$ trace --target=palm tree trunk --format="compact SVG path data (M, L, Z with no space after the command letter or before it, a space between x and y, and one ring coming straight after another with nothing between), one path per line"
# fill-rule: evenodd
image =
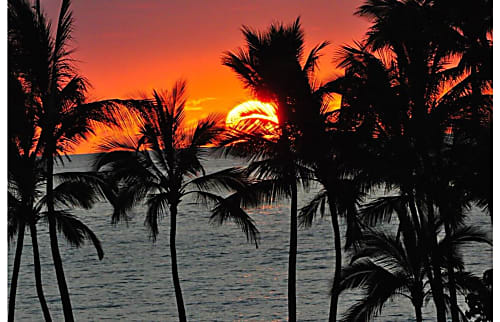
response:
M52 321L50 314L43 291L41 275L41 269L37 236L37 231L35 223L30 223L30 231L32 243L35 275L36 287L37 293L43 313L45 321Z
M329 317L329 321L332 322L336 321L337 310L339 293L339 289L341 276L342 262L342 258L341 239L339 227L338 218L336 209L334 205L334 200L333 196L329 194L329 206L331 215L332 225L334 236L335 258L335 269L332 290L330 308Z
M427 201L428 217L428 225L427 232L429 233L428 238L431 244L430 247L431 251L431 264L434 277L432 281L431 286L434 302L436 307L437 315L437 322L446 322L446 309L444 299L444 295L440 262L439 258L436 253L437 245L437 237L435 233L435 226L434 211L432 202L429 200Z
M176 226L177 206L171 206L170 209L170 246L172 271L172 275L174 286L177 306L179 318L179 321L183 322L187 321L186 316L184 305L183 297L178 274L177 260L176 247Z
M297 246L297 186L294 182L292 185L291 208L290 238L289 253L288 278L288 303L289 321L296 321L296 268Z
M12 273L10 289L9 304L8 321L10 322L14 321L15 303L16 298L17 286L19 272L24 241L24 237L25 223L21 222L18 228L18 236L16 246L16 251L14 260L14 264Z
M53 188L53 162L52 153L48 151L47 164L47 205L51 250L57 278L60 295L63 308L64 316L66 322L73 322L74 320L72 312L72 308L68 288L66 282L62 261L59 249L57 234L56 221L54 215Z
M422 315L421 306L415 305L415 310L416 322L422 322Z
M459 310L457 302L457 298L455 282L454 270L453 266L449 260L447 264L448 278L448 287L450 295L452 322L460 322L459 315ZM447 237L451 235L451 228L449 223L445 223L445 233ZM451 255L451 249L447 249L448 255Z

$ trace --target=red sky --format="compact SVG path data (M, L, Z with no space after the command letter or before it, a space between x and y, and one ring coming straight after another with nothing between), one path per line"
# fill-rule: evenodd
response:
M251 0L174 1L152 0L79 0L72 3L75 21L74 42L76 49L74 55L81 73L90 80L93 87L89 92L92 99L137 97L140 92L150 93L152 88L169 89L178 78L188 79L188 119L194 119L212 112L225 113L238 104L250 98L233 72L221 64L221 56L224 51L233 50L245 44L240 29L244 25L262 30L274 22L292 23L300 14L305 35L306 50L325 40L332 42L323 52L324 56L320 62L319 80L326 81L338 74L333 58L340 45L361 39L369 24L365 19L353 16L354 9L361 4L362 0L307 0ZM42 6L55 23L61 0L41 0ZM91 144L86 143L76 149L76 153L92 152Z

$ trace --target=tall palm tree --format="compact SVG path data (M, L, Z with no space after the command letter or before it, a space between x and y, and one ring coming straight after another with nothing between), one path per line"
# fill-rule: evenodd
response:
M422 240L416 239L408 240L404 237L400 238L393 235L375 231L370 231L365 233L361 240L361 247L353 254L350 265L343 269L341 286L341 290L356 288L363 288L364 297L348 310L344 318L345 321L368 321L381 311L384 305L388 300L400 296L408 298L414 306L416 321L422 321L422 308L426 297L434 296L427 288L428 280L427 271L422 257L426 256ZM463 263L458 252L458 247L464 243L473 242L490 242L481 232L470 227L462 227L440 242L440 248L453 248L452 257L445 257L444 260L451 262L456 267L462 267ZM468 285L464 283L461 287L467 289ZM446 256L447 251L440 256Z
M17 281L24 238L25 227L29 227L32 245L36 289L45 320L51 322L51 316L44 296L42 283L37 231L37 224L41 219L46 221L47 216L43 209L47 199L42 194L43 185L46 180L43 160L35 155L35 149L39 139L39 119L35 113L37 102L30 93L26 92L16 75L15 66L9 66L9 96L8 113L9 117L8 138L8 165L9 183L8 194L9 242L17 233L16 253L13 269L9 302L9 321L13 321L14 315ZM69 173L64 173L64 182L55 188L56 207L71 208L77 206L88 209L101 194L95 188L84 183L74 181ZM63 212L59 211L56 218L58 229L72 245L79 247L83 245L85 237L92 240L96 247L100 260L103 253L99 241L88 227L73 216L67 210ZM56 176L61 177L62 173Z
M207 152L205 147L215 144L218 136L223 130L220 117L213 115L201 120L193 128L187 127L184 116L186 82L178 81L170 91L153 91L153 98L143 102L142 106L131 110L139 127L140 133L135 137L129 137L108 140L101 145L102 150L108 152L100 155L95 164L95 169L105 171L116 184L120 188L111 202L114 206L113 223L126 218L127 211L144 199L148 207L145 218L145 224L149 229L151 238L155 241L159 233L159 221L168 214L170 218L170 252L172 263L172 277L175 290L177 307L180 321L186 321L186 315L178 271L176 245L176 230L179 205L184 197L191 196L200 202L214 205L211 221L222 223L232 220L242 229L248 239L257 245L258 231L252 219L232 200L226 199L214 192L234 191L244 188L249 184L240 169L227 169L207 175L201 162L203 157Z
M300 158L311 168L315 180L319 182L323 188L309 203L301 209L300 218L301 225L309 227L318 212L324 217L326 208L328 208L332 224L335 255L335 267L332 292L330 300L329 321L336 321L342 265L342 251L339 218L343 217L346 223L345 242L345 249L352 247L360 236L360 229L357 217L358 208L366 194L374 185L359 179L359 169L362 165L357 161L363 157L358 146L365 143L357 133L353 134L350 128L345 126L339 118L339 111L330 111L328 94L333 90L332 83L328 83L314 90L311 105L321 106L321 108L311 109L308 123L301 126L301 135L298 141Z
M469 89L473 83L471 77L465 77L455 68L446 68L447 60L460 51L457 45L463 37L457 29L442 20L430 2L416 1L367 1L358 9L357 14L367 17L374 23L367 34L367 46L344 47L344 60L340 63L347 68L346 77L336 84L344 95L345 119L351 118L356 129L367 128L367 142L373 141L376 159L383 159L383 167L376 168L376 161L364 169L376 169L375 176L383 177L382 172L386 172L384 181L400 188L402 195L407 195L414 201L410 203L414 222L421 221L425 224L420 232L429 236L429 250L436 249L437 245L434 226L436 217L450 218L434 211L434 205L440 204L438 196L430 187L446 187L458 178L441 178L442 171L445 167L441 162L451 127L454 136L460 133L460 122L469 118L468 113L479 115L487 108L489 99L481 94L472 101ZM446 312L439 259L436 254L430 253L430 265L436 277L431 279L439 321L444 321ZM390 173L384 170L388 168L388 158L391 154L396 157ZM452 318L457 319L456 306L452 304ZM444 85L450 88L445 94L440 93ZM383 55L377 57L372 53L379 50ZM404 163L403 171L394 171ZM377 153L377 145L385 149ZM452 229L446 229L448 235Z
M241 29L246 41L246 46L234 52L225 52L222 63L232 69L243 82L244 86L252 91L259 99L275 103L279 124L274 126L274 133L269 133L260 138L261 132L254 136L239 132L223 143L229 146L228 153L232 150L240 150L234 154L240 156L246 152L252 162L249 169L262 180L274 180L276 185L269 185L273 189L280 185L279 191L286 191L291 200L290 243L288 273L288 309L290 321L296 321L296 265L297 243L297 185L301 183L306 186L311 173L299 160L295 143L300 131L300 126L307 122L310 114L306 113L307 108L313 108L310 104L312 93L309 77L316 65L319 51L327 45L326 41L313 49L302 66L304 47L303 33L299 17L294 23L288 26L281 24L272 24L266 32L259 32L245 26ZM263 146L256 145L260 141ZM257 189L265 187L261 185Z
M36 284L38 297L46 320L50 320L50 314L47 307L41 283L40 267L38 256L37 236L33 231L32 219L30 215L30 211L35 195L37 176L40 177L40 162L36 158L32 158L30 154L35 141L36 122L33 111L28 107L35 103L23 89L22 84L16 76L18 71L15 66L9 64L8 79L8 116L9 120L8 129L8 163L9 185L8 213L9 221L9 242L17 235L16 249L10 287L8 320L12 322L14 318L18 276L19 272L24 241L25 226L30 226L33 249ZM17 198L11 192L13 188L17 191ZM12 44L9 40L9 51L12 51Z
M436 289L443 289L439 285L441 266L438 262L439 258L432 254L432 250L437 248L434 224L438 216L447 223L447 235L452 232L449 228L453 221L458 222L463 218L463 210L472 200L470 196L478 196L465 191L475 188L470 184L476 181L466 174L469 170L466 156L476 149L475 145L466 147L464 143L471 140L470 132L463 129L469 118L467 114L470 94L462 89L467 85L467 79L457 83L444 95L430 96L426 99L428 110L419 118L413 117L407 95L408 84L401 78L398 64L389 58L385 61L362 46L355 47L344 47L344 60L340 63L347 68L345 76L329 84L343 94L343 106L340 113L340 118L353 127L365 143L366 160L370 160L369 164L361 165L361 176L376 184L384 183L388 188L397 188L403 198L409 198L408 206L411 213L413 223L422 223L422 228L415 231L422 236L428 235L430 243L427 248L431 253L429 265L434 271L435 279L429 274L434 290L434 301L445 300ZM453 187L454 195L468 196L467 200L450 196L445 203L443 193ZM429 91L436 90L441 81L428 81ZM483 94L483 105L480 109L487 108L490 98ZM453 209L460 209L459 212L447 210L442 205L454 203ZM441 78L448 70L437 70L433 77ZM444 305L437 311L442 316ZM454 127L451 136L448 132L450 127ZM445 215L452 212L455 218ZM449 278L453 281L453 274L449 274ZM425 134L420 130L425 126ZM434 211L434 204L439 211ZM450 145L450 137L454 141ZM453 294L453 286L449 290Z
M45 320L52 321L43 291L37 233L37 224L40 219L46 218L46 214L42 212L46 198L42 196L42 188L45 181L43 161L33 153L38 140L39 125L34 109L36 102L30 94L24 91L20 82L13 73L9 73L9 119L8 140L9 208L8 214L9 220L9 241L18 235L9 302L9 320L13 321L15 304L17 280L23 243L25 227L29 227L32 244L36 289ZM96 191L93 187L87 186L77 182L73 183L66 179L67 182L56 187L55 194L58 207L63 206L69 207L76 206L87 208L91 207L96 198ZM60 213L57 219L59 228L73 245L78 246L82 245L85 235L93 240L99 253L99 257L102 258L102 250L96 237L86 226L75 218Z
M35 159L31 159L30 153L19 148L22 144L18 145L12 141L16 140L12 136L9 140L9 164L8 168L9 178L9 197L8 201L9 233L9 242L17 234L16 252L12 274L11 286L9 300L9 321L13 321L14 317L18 274L20 266L21 256L23 245L25 228L29 227L31 236L36 286L37 293L43 312L46 321L52 321L50 315L43 291L41 276L41 272L36 225L36 216L33 211L34 203L39 196L39 188L44 179L42 166L40 160ZM29 135L30 131L25 127L24 139ZM21 143L19 135L17 143ZM13 124L9 124L9 130ZM33 148L29 144L27 148Z
M54 158L70 152L73 146L91 134L96 123L113 122L109 112L122 101L112 100L96 102L87 102L85 98L88 85L87 80L76 72L71 57L70 41L73 28L73 17L70 8L71 2L67 0L62 1L55 34L53 35L50 23L37 2L35 8L27 0L9 0L9 40L14 45L9 53L9 64L13 64L21 71L18 76L31 95L35 96L37 104L34 108L40 130L40 134L33 152L33 157L41 155L45 163L48 219L51 248L65 319L73 322L72 308L57 241L57 214L54 207L54 186L53 182Z

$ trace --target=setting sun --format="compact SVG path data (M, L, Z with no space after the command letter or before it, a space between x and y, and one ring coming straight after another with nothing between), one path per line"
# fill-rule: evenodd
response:
M244 125L248 126L247 120L252 120L253 124L249 128L253 128L256 126L263 126L266 128L273 127L278 124L278 119L275 106L269 103L261 102L257 100L250 100L236 106L227 114L226 121L226 126L228 127L237 128Z
M493 201L498 199L493 190L493 0L460 1L442 0L244 1L218 0L216 5L209 1L108 0L7 0L7 73L4 127L8 198L4 200L4 258L8 289L7 321L99 320L170 321L235 320L388 321L493 321Z

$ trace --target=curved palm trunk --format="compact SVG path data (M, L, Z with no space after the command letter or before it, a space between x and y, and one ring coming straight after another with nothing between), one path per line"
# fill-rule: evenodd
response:
M59 250L56 225L56 221L54 217L53 187L53 160L52 155L50 152L47 161L47 204L49 228L49 232L51 248L51 251L55 268L61 299L65 321L70 322L74 321L69 293L65 277L62 261Z
M331 215L332 225L334 236L335 258L335 269L332 290L330 306L329 318L329 322L336 321L337 310L339 293L339 289L341 276L342 262L342 256L341 241L340 232L336 209L333 204L335 199L329 193L329 206Z
M174 286L177 306L179 318L179 321L187 321L186 316L184 305L183 297L178 274L177 260L176 247L176 226L177 206L171 206L170 209L170 216L171 220L170 225L170 247L172 271L172 275Z
M296 321L296 268L297 246L297 186L295 183L292 185L291 208L290 238L289 253L288 278L288 303L289 321Z
M14 264L12 273L9 298L8 319L9 322L14 321L15 303L16 298L17 286L19 272L24 241L24 237L25 223L23 222L19 225L18 232L18 236L16 246L16 251L14 260Z
M43 313L45 321L52 321L43 291L42 281L41 276L41 268L40 261L38 244L37 235L37 231L35 223L30 223L30 231L32 243L33 253L34 266L36 286L37 293Z
M455 322L460 322L459 315L459 310L457 302L457 298L455 282L454 269L452 264L449 262L447 263L448 281L448 285L450 296L450 301L452 321ZM451 235L451 228L449 224L445 222L445 233L447 237ZM451 255L451 249L447 249L448 255Z

